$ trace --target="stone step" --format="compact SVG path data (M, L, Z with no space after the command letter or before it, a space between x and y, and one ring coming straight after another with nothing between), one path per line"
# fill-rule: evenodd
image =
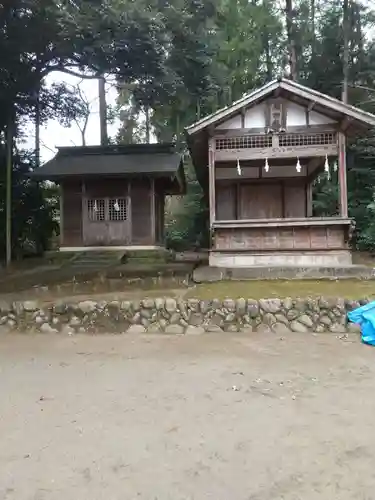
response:
M91 251L89 252L83 252L75 257L75 259L70 262L70 267L74 269L99 269L111 266L120 263L123 253L114 251L109 251L105 252L101 251Z
M222 268L210 266L205 266L197 267L193 273L193 280L195 283L216 282L224 280L235 280L239 281L254 280L265 280L286 279L284 280L323 279L333 280L342 279L375 279L375 269L373 268L360 265L352 265L350 266L331 267L317 266L302 267L294 266L264 266L250 267Z

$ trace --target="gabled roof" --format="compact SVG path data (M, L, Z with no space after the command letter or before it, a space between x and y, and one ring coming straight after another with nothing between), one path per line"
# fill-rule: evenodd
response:
M338 119L343 119L347 117L361 125L367 128L375 127L375 115L371 114L353 106L344 103L338 100L290 80L282 78L282 79L272 81L260 88L246 95L229 106L225 107L187 127L186 131L188 135L193 135L212 125L216 125L239 113L241 109L252 106L266 98L278 90L284 95L289 95L292 99L316 104L322 112L326 111L329 115L334 116Z
M55 157L31 173L32 178L58 181L66 177L78 176L82 177L103 176L134 177L139 176L165 177L170 179L176 178L182 189L184 184L183 163L183 158L175 149L173 144L135 144L131 145L92 146L72 147L60 147Z

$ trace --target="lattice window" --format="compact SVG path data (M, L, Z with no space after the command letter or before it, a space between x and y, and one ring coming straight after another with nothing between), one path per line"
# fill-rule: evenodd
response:
M248 135L250 136L234 137L220 138L216 139L216 150L227 150L248 149L257 148L259 149L272 147L272 136L268 135Z
M328 133L300 134L284 134L279 136L279 147L302 146L307 146L330 145L336 143L336 132Z
M104 221L105 219L105 199L90 199L87 201L88 205L88 217L90 221Z
M116 199L109 199L109 220L112 221L123 221L127 220L127 202L126 198L120 198Z

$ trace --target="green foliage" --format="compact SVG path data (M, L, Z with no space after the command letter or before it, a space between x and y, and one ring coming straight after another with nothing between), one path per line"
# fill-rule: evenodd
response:
M40 255L48 248L50 239L53 233L58 231L58 226L53 216L56 209L57 199L56 195L49 187L45 188L29 178L27 175L33 167L33 158L23 153L17 153L14 158L14 166L12 180L12 197L14 201L12 205L12 219L13 223L12 240L12 248L14 257L20 257L28 255ZM5 188L5 153L3 145L0 149L0 242L0 258L4 258L5 252Z
M173 250L178 251L194 248L208 248L208 206L201 187L196 179L194 170L190 162L186 167L187 179L187 191L186 195L178 199L174 197L168 200L166 208L166 241L167 247Z

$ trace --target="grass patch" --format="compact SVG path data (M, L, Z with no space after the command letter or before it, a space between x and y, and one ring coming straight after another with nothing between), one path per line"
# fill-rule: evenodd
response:
M375 297L375 281L347 280L334 281L314 280L290 280L286 281L282 280L260 280L258 281L225 281L209 284L198 285L193 289L189 290L186 296L190 298L198 298L203 300L232 298L233 299L242 297L256 299L278 297L278 298L289 297L302 297L315 296L341 297L351 299L359 299L367 297Z

